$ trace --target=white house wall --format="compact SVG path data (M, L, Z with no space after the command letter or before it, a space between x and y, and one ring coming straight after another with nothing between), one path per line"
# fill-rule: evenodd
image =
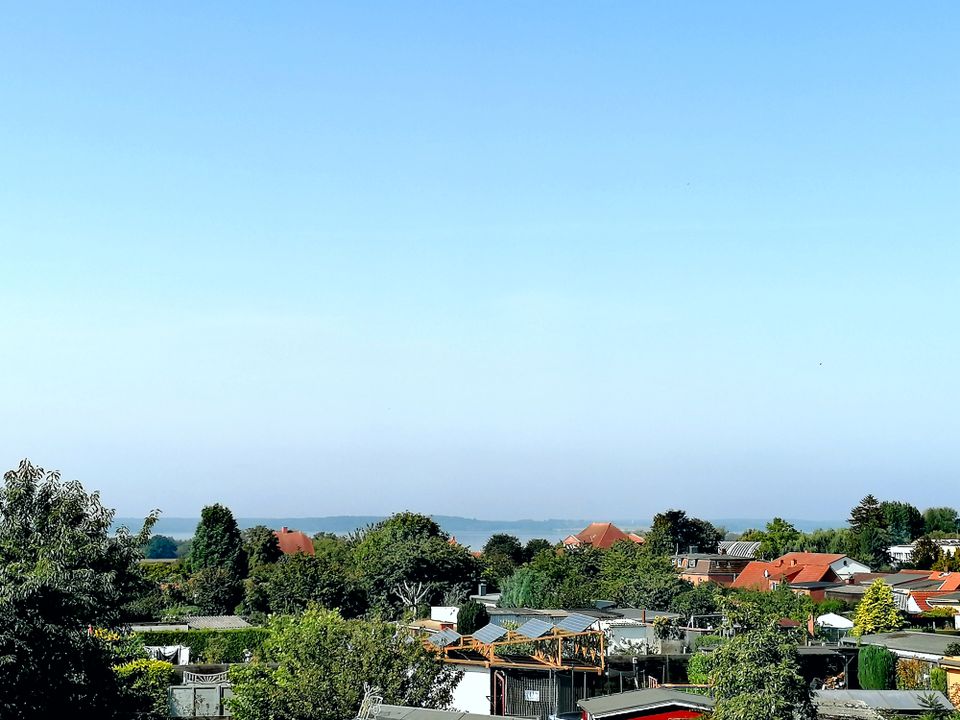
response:
M463 678L454 691L453 696L452 707L462 712L485 715L490 715L490 702L491 682L489 669L469 666L459 666L464 672Z

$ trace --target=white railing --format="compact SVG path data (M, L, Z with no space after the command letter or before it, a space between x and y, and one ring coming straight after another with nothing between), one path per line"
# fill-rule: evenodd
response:
M202 674L185 671L183 674L183 684L187 685L224 684L228 683L228 673L224 672L209 674Z

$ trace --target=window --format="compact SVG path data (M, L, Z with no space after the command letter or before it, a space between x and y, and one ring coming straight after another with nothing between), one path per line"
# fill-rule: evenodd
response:
M691 558L687 560L687 568L695 568L696 564L696 560Z

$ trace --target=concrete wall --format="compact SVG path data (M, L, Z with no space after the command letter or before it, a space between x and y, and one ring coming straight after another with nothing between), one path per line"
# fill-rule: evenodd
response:
M467 712L476 714L489 715L491 705L489 697L491 693L491 686L490 671L486 668L467 666L460 666L464 673L463 678L454 691L452 707L463 712Z

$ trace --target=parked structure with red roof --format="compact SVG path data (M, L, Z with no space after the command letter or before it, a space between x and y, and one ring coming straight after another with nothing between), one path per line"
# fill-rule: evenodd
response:
M617 542L628 541L640 544L644 542L643 538L633 533L626 533L611 523L599 523L592 523L579 533L569 536L563 540L564 547L573 548L588 546L599 549L608 549Z
M285 555L291 555L299 553L303 553L309 555L314 555L315 551L313 543L310 537L301 531L292 530L284 526L278 531L273 532L277 536L280 549Z

